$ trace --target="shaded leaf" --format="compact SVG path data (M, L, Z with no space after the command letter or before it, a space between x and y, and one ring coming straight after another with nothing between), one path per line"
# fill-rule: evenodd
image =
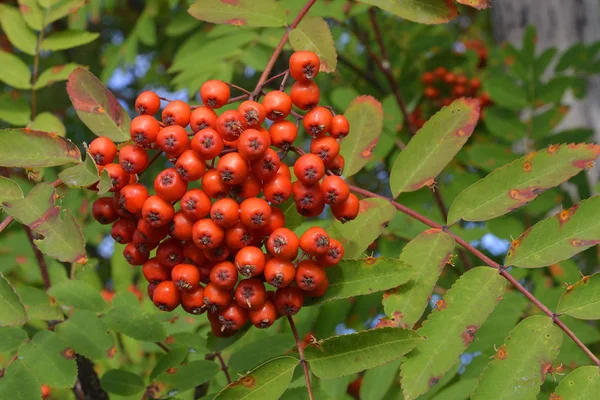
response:
M512 331L480 377L478 384L470 399L504 399L508 400L536 398L545 379L547 373L559 351L562 340L562 331L552 323L552 319L545 316L531 316L520 322Z
M57 166L75 162L80 162L81 156L79 149L72 142L53 133L39 131L21 128L23 129L10 129L0 130L0 165L6 167L39 168Z
M584 169L589 168L600 153L600 145L590 144L564 144L550 146L546 149L527 155L494 171L482 179L465 189L455 200L448 213L448 225L453 224L461 219L468 221L482 221L491 219L517 209L530 202L546 190L559 185Z
M205 335L199 333L185 332L177 332L169 335L167 339L167 343L172 347L181 346L194 351L197 353L209 353L206 342L207 342Z
M29 55L35 55L37 41L37 37L28 27L23 17L18 9L4 4L0 4L0 24L9 41L18 49Z
M583 366L574 370L565 377L556 388L554 394L549 398L552 400L586 400L593 399L600 391L600 372L596 366Z
M62 311L55 299L50 297L44 290L29 286L18 286L17 292L26 310L29 319L34 320L53 321L51 320L61 321L65 319Z
M56 82L63 81L67 80L69 75L72 71L80 66L74 63L69 63L71 64L57 65L49 68L42 72L33 86L37 89L45 87L51 85Z
M405 264L410 265L413 273L409 282L400 287L392 289L384 294L382 302L386 315L405 328L411 328L419 320L425 309L436 282L445 264L449 261L455 246L454 239L447 233L443 232L439 229L429 229L419 235L405 246L400 255L399 260Z
M252 342L238 348L236 350L228 361L228 366L231 371L245 372L254 368L258 365L263 363L275 357L283 355L287 351L294 347L295 343L292 334L275 334Z
M31 85L30 81L31 75L29 68L20 58L13 54L0 50L0 80L10 86L17 89L30 89Z
M493 75L484 81L484 89L490 96L494 103L512 110L518 111L524 108L528 105L528 98L524 88L517 85L513 79L505 75Z
M84 31L77 31L65 30L53 33L43 40L41 48L46 51L55 51L68 49L84 45L93 41L99 37L99 33L96 33Z
M7 369L2 379L0 379L0 398L14 400L24 400L41 399L41 386L39 382L30 370L24 366L21 362L17 361L11 364Z
M290 383L295 369L299 363L297 359L292 357L280 357L267 362L225 387L214 399L217 400L235 400L239 399L252 400L277 400L285 391Z
M54 133L64 138L66 134L66 129L60 119L54 115L48 112L44 112L37 115L32 123L30 127L31 129Z
M453 2L444 0L405 0L401 2L394 0L358 0L359 2L378 7L395 15L414 22L425 24L440 24L445 23L457 17L458 13L456 6Z
M87 282L80 280L67 280L51 287L47 293L56 298L61 305L94 312L101 312L106 308L106 304L103 299L99 291Z
M93 133L99 136L105 136L112 140L119 142L125 141L130 139L129 129L130 121L130 117L111 92L103 85L101 81L90 72L83 68L76 68L69 76L67 84L67 91L75 109L79 117Z
M283 211L285 219L285 227L293 231L303 223L305 219L297 210L293 197L290 197L287 201L282 204L274 206Z
M64 170L59 173L58 177L69 187L86 188L99 181L100 178L97 167L92 157L88 153L84 162Z
M30 342L19 349L19 361L37 378L38 382L43 382L51 387L62 388L69 388L74 386L77 375L77 369L73 350L68 347L53 331L43 330L35 334Z
M557 313L562 314L567 314L579 319L592 320L600 319L600 272L589 276L585 277L576 283L561 296L557 306Z
M110 370L103 375L100 381L102 388L108 392L123 396L128 396L136 394L145 389L145 384L141 377L131 372L124 370Z
M458 3L469 6L475 8L479 10L486 9L490 7L491 7L491 0L456 0L457 2Z
M295 29L292 30L289 35L289 41L293 49L297 51L304 50L308 50L313 52L319 56L320 60L320 71L327 72L334 72L337 64L337 54L334 41L331 32L327 23L322 17L307 17L302 20Z
M516 112L497 106L492 106L485 109L485 118L483 121L488 130L495 136L507 142L512 142L516 140L521 139L527 134L527 126L520 120L519 116Z
M412 277L414 273L413 269L408 265L401 261L396 259L389 259L382 257L374 258L370 257L365 259L344 259L338 265L325 269L329 282L329 286L327 292L321 297L305 302L308 304L320 304L329 301L357 296L370 294L397 287L409 281Z
M398 375L398 372L402 359L400 358L387 364L382 365L366 371L360 386L360 400L379 400L383 399L385 395L394 382Z
M4 203L4 211L23 224L27 225L35 232L43 236L43 239L35 239L35 244L44 254L62 261L83 263L87 261L83 234L73 214L68 209L63 212L54 204L55 198L55 189L51 183L42 183L35 186L24 199L17 199Z
M0 326L19 326L24 324L28 319L25 308L15 290L7 279L0 272Z
M371 157L382 130L383 122L383 111L381 103L372 96L362 95L353 100L344 113L350 124L350 133L342 142L340 152L345 160L344 176L349 177L355 174L365 166Z
M161 388L161 393L165 394L175 392L183 392L205 383L214 377L220 370L219 366L215 362L204 360L195 360L161 373L155 380Z
M22 199L24 196L23 192L20 186L14 181L6 177L0 176L0 208L2 202L17 199Z
M232 1L210 0L198 0L188 8L188 13L195 18L200 20L217 24L229 24L239 26L270 27L277 27L286 25L286 15L279 3L273 0L262 0L259 2L252 0L236 0Z
M113 358L117 351L113 333L109 331L105 323L93 312L82 310L76 310L69 318L68 320L56 326L56 332L60 338L71 346L76 352L96 361L108 358Z
M401 357L410 351L421 341L421 337L412 331L398 328L386 327L341 336L337 336L326 339L317 345L309 345L305 350L305 358L309 363L311 371L318 377L328 379L355 373L382 365Z
M453 366L459 362L459 357L476 337L476 333L500 300L505 288L505 282L495 269L487 267L477 267L468 271L460 277L446 293L442 299L417 332L421 336L427 338L418 344L414 351L407 355L401 367L401 380L403 393L406 400L416 399L420 395L426 392L440 380Z
M162 341L166 335L163 325L159 321L156 315L143 312L140 312L139 307L127 306L120 306L112 309L103 318L105 323L112 329L138 340L155 342L156 341Z
M600 196L594 196L566 210L562 211L551 217L539 222L527 230L518 239L513 240L505 261L505 265L513 265L523 268L536 268L550 265L570 258L576 254L600 243Z
M179 348L171 349L169 352L164 354L157 362L155 366L152 370L149 377L152 382L155 378L163 372L169 369L177 366L183 362L186 357L188 353L188 349L181 347Z
M28 339L28 335L23 329L14 327L0 327L0 353L4 353L16 350Z
M410 141L406 147L398 156L391 169L390 182L393 197L397 197L401 192L414 191L432 183L437 176L454 157L470 137L479 118L479 104L478 100L462 98L443 108L428 120L425 124Z

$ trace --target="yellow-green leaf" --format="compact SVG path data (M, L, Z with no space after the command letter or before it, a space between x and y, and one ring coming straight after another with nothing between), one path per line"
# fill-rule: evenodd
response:
M84 31L74 31L67 30L63 31L59 31L52 34L43 40L41 48L46 51L55 51L69 49L90 43L99 37L99 33L96 33Z
M28 27L22 15L18 9L4 4L0 4L0 23L4 32L7 36L9 41L18 49L29 55L35 55L37 42L37 37Z
M66 129L61 120L53 114L49 112L44 112L37 115L31 124L30 128L34 130L38 130L51 133L52 134L57 134L58 136L65 137L66 133Z
M600 372L597 366L583 366L574 370L561 380L554 393L550 398L550 400L593 400L600 392Z
M87 282L80 280L67 280L53 286L48 290L48 294L54 297L61 305L94 312L102 312L106 308L106 304L103 299L99 291Z
M0 176L0 209L2 202L17 199L22 199L24 196L23 192L20 186L14 181L6 177Z
M587 320L595 320L600 319L600 272L590 276L586 276L569 288L561 297L558 303L557 309L557 313L570 315L576 318Z
M320 60L320 70L324 72L334 72L337 64L337 54L334 41L331 32L327 23L322 17L309 17L303 19L296 28L290 32L289 39L292 48L297 51L304 50L308 50L313 52L319 56Z
M54 66L47 69L42 72L33 86L37 89L45 87L51 85L56 82L63 81L67 80L69 75L75 68L80 67L78 64L72 63L67 64Z
M425 24L439 24L446 23L458 16L458 11L455 4L451 1L445 0L358 0L359 2L381 8L383 10L405 19L415 22Z
M58 176L68 187L86 188L99 181L100 178L97 167L92 156L88 153L84 162L61 171Z
M5 130L0 130L0 166L28 168L41 168L81 162L81 155L79 149L70 141L54 133L25 129L7 129Z
M286 25L286 15L279 2L272 0L238 0L232 1L210 0L198 0L188 8L188 12L196 19L217 24L227 24L239 26L268 27L277 27Z
M17 89L31 89L31 73L28 66L17 56L2 50L0 50L0 80L10 86Z
M28 319L24 306L10 282L0 273L0 326L22 326Z

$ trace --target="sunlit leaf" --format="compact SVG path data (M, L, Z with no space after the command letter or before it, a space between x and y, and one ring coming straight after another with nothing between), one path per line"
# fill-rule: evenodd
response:
M279 3L273 0L262 0L258 2L253 0L240 0L232 1L210 0L198 0L187 10L193 17L200 20L217 24L229 24L239 26L270 27L277 27L286 25L286 16Z
M440 24L445 23L457 17L458 13L456 6L452 1L442 0L406 0L402 1L392 0L357 0L362 3L376 6L395 15L405 19L419 23L428 24Z
M24 324L28 318L24 306L10 282L0 273L0 326L19 326Z
M80 162L81 156L79 149L70 141L52 133L23 129L6 129L0 131L0 165L8 167L15 167L34 168L56 166L76 162Z
M30 89L31 85L30 81L31 75L29 68L20 58L13 54L0 50L0 80L8 85L18 89Z
M21 300L24 305L30 320L36 320L52 321L50 320L62 321L64 317L63 313L55 299L49 296L44 290L29 286L17 286L17 292Z
M0 24L9 41L18 49L29 55L34 55L36 51L37 37L28 27L23 17L18 9L4 4L0 4Z
M324 72L334 72L337 64L337 55L333 38L327 22L323 18L317 17L307 17L302 20L297 27L290 32L289 39L290 43L294 50L298 51L303 50L308 50L313 52L319 56L320 60L320 70Z
M68 49L84 45L93 41L99 37L99 33L96 33L84 31L72 31L66 30L53 33L42 41L42 50L49 51L55 51Z
M589 400L594 398L600 391L600 372L596 366L583 366L574 370L561 380L554 393L550 398L552 400Z
M557 309L557 313L562 314L567 314L579 319L592 320L600 319L600 272L590 276L586 276L567 290L561 297L558 303Z
M99 291L87 282L80 280L67 280L51 287L47 292L56 299L61 305L94 312L101 312L106 308L106 304L103 299Z
M44 10L38 4L37 0L18 0L19 6L20 11L23 18L29 27L33 29L38 31L42 29L43 25L44 14Z
M37 115L33 121L30 127L31 129L54 133L62 137L66 136L66 129L61 120L53 114L48 112L44 112Z
M34 85L36 89L42 88L51 85L56 82L63 81L67 80L70 73L76 68L80 67L79 65L74 63L69 63L71 64L57 65L49 68L43 71L38 78Z

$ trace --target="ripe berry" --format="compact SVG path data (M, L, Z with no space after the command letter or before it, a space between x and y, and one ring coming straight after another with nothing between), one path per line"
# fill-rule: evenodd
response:
M194 221L181 211L175 213L172 222L168 225L170 236L177 240L184 241L192 239L192 230Z
M315 262L311 260L304 260L299 263L297 267L295 279L297 284L299 288L305 291L311 291L316 289L321 283L327 279L326 275L323 269Z
M435 75L431 72L426 72L421 76L421 80L424 84L429 85L433 84L435 80Z
M125 244L131 242L133 238L134 231L136 230L136 223L131 219L121 218L113 224L111 231L111 235L113 239L117 242L121 244Z
M269 237L266 247L270 254L277 258L277 259L290 261L295 259L297 255L299 246L299 240L295 233L289 229L283 227L274 230Z
M266 300L266 291L263 282L255 278L241 280L235 289L234 297L238 305L249 310L256 310L262 308Z
M325 205L324 196L319 184L307 184L299 180L293 183L292 187L294 200L298 209L303 210L312 210L320 208Z
M306 113L303 119L303 124L304 128L308 134L314 137L318 137L330 132L332 124L333 116L330 110L324 107L319 106L312 109Z
M119 216L113 205L113 199L109 197L102 197L95 200L92 206L92 214L95 220L102 224L109 224L117 220Z
M167 126L174 125L178 125L185 128L189 124L191 115L191 111L189 106L184 102L180 100L176 100L169 103L163 110L162 115L162 119L163 123Z
M142 208L142 217L151 227L159 227L164 226L171 221L175 213L173 206L168 202L156 195L154 195L147 198Z
M456 85L452 90L452 94L455 98L459 98L465 96L466 92L466 90L465 86L460 85Z
M447 70L445 67L437 67L433 72L436 78L439 79L443 79L448 71Z
M326 253L316 258L317 263L324 267L328 267L333 266L339 263L343 257L344 253L344 248L342 244L338 240L330 238L329 242L329 247Z
M290 75L297 81L313 80L320 70L320 59L316 54L310 51L297 51L291 55L289 62Z
M248 321L248 315L247 311L236 303L232 303L218 313L218 319L221 326L221 330L225 332L233 332L237 331L243 327Z
M146 242L158 242L167 236L168 232L168 225L157 227L150 225L147 221L143 219L138 219L137 229L143 236Z
M445 83L448 85L450 85L454 83L456 79L456 75L455 74L451 72L447 72L443 78L444 83Z
M329 286L329 281L326 275L325 275L323 280L312 290L307 292L306 295L310 297L322 297L326 292Z
M262 188L262 184L260 180L253 174L249 174L247 178L238 186L236 188L233 193L240 198L245 199L256 197L259 195Z
M139 94L135 101L135 109L138 114L142 114L153 115L160 109L160 98L155 92L151 91L144 91Z
M245 161L239 153L228 153L220 158L217 164L217 170L222 181L226 184L230 185L241 184L247 177L249 173L249 169L246 159Z
M184 258L183 251L183 246L181 242L173 238L169 238L161 242L157 249L156 254L156 258L159 263L164 266L168 268L172 268L177 265L183 262Z
M230 198L224 198L216 201L212 206L210 212L210 216L213 221L218 225L223 228L229 228L235 225L239 220L239 207L238 203L234 200Z
M296 271L294 265L291 261L281 260L273 258L266 261L264 272L265 281L277 288L282 288L289 285L294 280Z
M129 243L125 248L123 252L124 257L130 265L141 265L146 262L149 258L149 250L146 246L142 245L137 245L133 243Z
M143 264L142 273L147 281L151 283L157 284L161 282L166 281L171 279L171 270L165 267L158 262L156 258L151 258Z
M184 310L188 313L195 315L199 315L205 312L206 308L204 302L204 288L201 284L196 289L192 290L187 290L181 293L181 305Z
M219 80L208 80L201 85L200 92L200 96L204 104L209 107L213 109L220 108L225 105L228 101L230 97L230 89L228 85L224 82Z
M161 128L157 120L153 117L149 115L141 115L132 119L130 126L130 135L133 141L139 146L148 147L152 145L156 140L159 132Z
M191 148L202 160L210 160L216 158L221 152L224 146L222 138L214 128L206 128L197 132L194 136L191 142Z
M267 223L264 227L258 230L259 236L263 238L267 238L274 230L285 226L285 216L282 210L274 206L271 206L271 214Z
M254 326L261 329L265 329L273 325L273 324L277 318L277 313L276 309L274 305L271 301L267 300L260 309L254 310L250 310L248 313L251 321Z
M222 113L217 119L217 130L218 132L224 140L233 141L238 139L242 132L247 128L247 124L245 119L239 111L235 110L229 110Z
M278 155L273 149L269 148L262 156L255 160L251 162L251 166L253 174L258 178L264 181L267 181L273 178L276 174L281 165L281 161Z
M262 105L265 107L267 118L273 121L281 120L286 118L290 114L292 107L292 101L289 95L284 92L280 91L271 91L265 95L262 101Z
M246 129L240 136L237 143L237 147L240 155L247 160L254 160L262 156L270 146L271 144L269 133L265 130Z
M225 235L224 242L227 247L233 250L238 249L248 246L254 241L255 237L253 231L240 222L225 231Z
M149 196L148 191L144 185L137 183L133 183L127 185L121 189L120 194L121 198L123 202L123 207L128 211L134 214L141 212L143 205L145 201Z
M195 290L199 286L200 278L200 273L196 266L189 264L177 264L171 271L171 276L172 280L179 289L187 291Z
M211 270L209 276L211 282L219 287L223 289L233 289L238 281L238 274L237 270L235 266L232 262L228 261L223 261L216 264Z
M265 199L270 202L274 204L281 204L287 200L288 200L292 193L292 183L290 178L284 176L276 175L275 178L263 184L263 191Z
M325 203L330 204L337 204L345 201L348 197L350 193L349 188L347 184L343 179L338 176L326 176L323 180L320 185L320 189L324 195L324 199Z
M229 191L230 187L222 181L219 173L217 169L210 169L205 172L202 178L202 188L207 195L212 198L217 199L227 196Z
M176 168L167 168L159 173L154 180L154 189L157 195L169 202L175 202L181 199L186 192L188 187L188 182L183 179L177 172Z
M144 171L148 164L148 156L147 152L143 149L137 146L131 145L127 145L122 147L119 153L119 163L122 169L128 173L133 174L138 174Z
M346 137L348 135L350 127L348 121L345 116L341 115L337 115L332 118L332 123L330 132L331 136L337 139Z
M282 121L277 121L272 124L269 129L269 133L271 137L271 144L276 147L281 148L286 148L292 145L296 139L298 135L298 129L295 124L291 121L285 120L280 120Z
M323 162L317 155L313 154L305 154L296 160L294 167L294 172L297 178L304 183L308 184L312 184L316 183L324 176L325 172L325 167Z
M260 275L264 270L266 260L265 255L260 248L252 246L242 248L235 256L235 265L238 271L242 275L248 277L252 277Z
M259 127L266 118L266 109L262 104L252 100L248 100L243 102L239 105L238 110L242 115L246 121L248 127Z
M297 287L285 287L277 290L273 301L277 311L279 314L289 316L294 315L299 312L304 302L304 294L302 290Z
M257 198L251 198L243 201L240 205L240 220L243 224L251 229L259 229L266 225L271 213L271 208L267 202L263 199Z
M183 245L184 263L192 263L199 267L205 264L207 260L203 254L202 250L195 245L192 240L187 240Z
M320 100L320 91L318 86L315 82L311 81L299 81L294 83L291 89L291 98L294 105L303 110L307 110L317 106Z
M161 129L158 134L156 141L157 146L171 157L177 157L187 149L190 143L190 140L186 131L184 128L178 125L173 125Z
M98 137L91 142L89 146L89 150L90 154L94 160L97 165L106 165L113 162L114 159L117 154L117 148L114 142L106 137Z
M122 169L120 165L115 163L111 163L104 166L105 169L109 175L111 184L110 192L116 192L120 190L129 183L130 178L128 173Z
M345 222L355 219L359 212L360 204L358 198L352 193L350 193L349 197L343 202L333 205L332 205L331 209L334 216L340 221Z
M189 181L194 181L200 179L203 175L206 169L206 165L204 161L192 150L185 150L178 158L176 164L176 169L178 173L184 180Z
M326 168L335 174L335 175L340 176L343 174L343 170L345 165L345 161L342 155L338 154L334 159L329 161L325 164Z
M191 189L184 194L181 199L181 211L185 214L190 218L195 221L205 217L208 215L211 207L211 203L210 199L207 194L203 191L199 189Z
M231 302L232 298L232 294L231 290L227 289L223 289L211 282L205 287L204 292L204 302L207 309L211 314L217 311L217 310L225 308Z
M469 85L472 91L475 92L481 88L481 80L478 78L472 78L469 83Z
M429 86L424 89L424 96L430 99L435 99L439 97L441 95L440 94L439 90L433 87Z
M329 237L324 229L320 227L311 227L301 235L300 240L300 247L303 251L309 255L314 256L318 256L322 255L326 253L329 247Z
M163 311L172 311L179 306L180 302L180 293L175 284L171 281L163 281L156 286L154 290L152 295L152 299L156 307Z
M457 75L455 81L456 85L464 86L467 85L468 81L468 78L464 75Z
M203 249L213 249L218 247L223 242L224 236L224 230L216 224L210 219L200 219L202 220L196 221L192 229L192 235L195 245Z
M340 149L340 145L333 137L327 136L322 136L312 140L310 146L310 152L316 155L325 163L331 160L336 157L339 153Z
M197 132L203 129L208 128L216 129L217 113L211 109L205 106L198 106L191 112L190 121L190 126L193 132Z
M118 215L121 217L128 218L133 218L135 215L127 210L126 210L124 206L125 204L125 200L123 196L121 195L120 191L116 191L118 192L115 192L112 200L113 200L113 207Z

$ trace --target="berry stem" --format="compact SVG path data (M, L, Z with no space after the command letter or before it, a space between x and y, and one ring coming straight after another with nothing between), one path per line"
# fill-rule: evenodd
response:
M314 397L312 389L310 377L310 373L308 367L308 365L304 357L304 350L301 344L298 333L297 329L293 320L292 316L288 315L287 318L294 337L295 339L300 359L300 363L302 364L304 372L308 394L310 400L314 400Z
M552 318L553 322L569 336L575 343L596 365L600 367L600 361L563 322L559 320L559 316L553 312L531 293L518 281L507 272L505 267L496 262L472 246L460 237L443 226L433 221L413 210L397 202L392 199L353 185L349 185L351 191L362 195L366 197L371 197L384 199L388 201L397 209L403 213L433 228L442 229L450 235L465 249L481 260L489 266L498 270L500 275L508 281L532 303L548 316Z
M284 91L285 85L287 80L289 76L289 69L285 71L279 90L282 91Z
M247 90L246 89L234 84L226 82L226 84L232 88L234 88L238 90L243 92L244 93L248 96L251 95L251 92Z
M225 375L225 376L227 380L228 384L231 384L232 382L228 369L227 365L224 360L220 352L215 352L214 354L217 359L218 359L220 364L221 364L221 369Z
M10 216L7 216L0 224L0 234L13 220L14 219Z
M243 100L249 97L249 94L245 94L236 97L230 98L227 103L228 104L230 104L238 101ZM244 91L248 92L245 90L244 90Z

